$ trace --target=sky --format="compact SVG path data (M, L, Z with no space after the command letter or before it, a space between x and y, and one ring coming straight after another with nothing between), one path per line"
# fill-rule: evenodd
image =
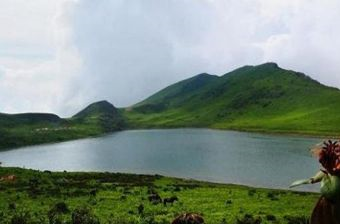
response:
M203 72L221 75L243 65L255 65L267 62L277 62L280 67L303 72L326 85L340 87L340 0L192 0L103 0L99 1L87 0L0 0L0 111L8 113L29 112L52 112L64 117L71 116L88 104L100 100L107 100L119 107L129 106L147 97L168 85Z

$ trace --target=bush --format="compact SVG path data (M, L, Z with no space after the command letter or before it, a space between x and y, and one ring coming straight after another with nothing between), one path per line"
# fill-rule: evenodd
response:
M76 208L72 213L72 224L98 224L100 223L98 219L93 213L91 209L87 207Z
M266 216L266 219L269 221L276 221L276 216L269 214Z
M49 224L62 224L64 223L61 215L54 213L50 213L48 214Z
M279 200L278 195L277 197L277 193L273 192L269 192L268 191L267 196L270 200L275 201Z
M254 189L250 189L252 190L248 190L248 196L252 196L251 197L255 195L256 194L256 190Z
M61 214L65 214L69 212L69 210L67 204L64 202L59 202L55 204L51 210L49 210L48 215L49 223L52 224L62 224L63 222Z
M30 222L31 217L30 216L29 212L23 211L25 212L19 212L15 213L11 219L11 224L29 224Z
M16 208L16 203L12 202L10 202L8 206L9 209L11 210L15 210Z
M55 204L53 210L54 208L54 211L58 213L62 213L64 214L69 212L69 210L67 204L64 202L59 202Z
M254 218L253 216L249 214L245 214L243 218L241 219L237 219L237 220L236 224L260 224L262 223L262 219L259 217Z

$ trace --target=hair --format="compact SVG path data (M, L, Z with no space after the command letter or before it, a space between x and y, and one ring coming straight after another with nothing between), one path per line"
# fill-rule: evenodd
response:
M323 167L326 170L322 170L325 172L332 175L340 176L340 146L337 141L327 140L329 141L324 141L322 145L322 143L315 146L311 151L313 155L317 157L320 163Z

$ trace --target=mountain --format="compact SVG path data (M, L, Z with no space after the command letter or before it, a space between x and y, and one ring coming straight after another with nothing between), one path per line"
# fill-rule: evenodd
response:
M124 125L124 120L117 108L116 108L110 103L106 101L98 101L100 102L93 103L88 106L84 109L72 117L72 120L77 121L82 123L95 125L99 127L101 127L104 132L108 132L122 129Z
M18 123L23 124L27 124L46 123L57 123L61 122L61 118L58 116L54 114L44 113L32 113L12 114L8 114L0 113L0 125L2 126L11 125L9 124L14 125Z
M0 113L0 149L52 142L64 141L74 139L95 136L124 128L124 119L119 111L113 105L106 101L100 101L90 105L72 117L70 118L61 118L55 114L39 113L7 114Z
M174 84L160 91L141 102L125 110L124 114L130 127L135 128L164 127L204 127L256 131L280 132L331 135L340 133L340 91L334 88L323 85L302 73L281 68L275 63L266 63L255 66L245 66L220 76L201 74Z

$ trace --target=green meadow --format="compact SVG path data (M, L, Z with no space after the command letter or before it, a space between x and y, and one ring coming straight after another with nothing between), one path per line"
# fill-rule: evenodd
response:
M95 223L122 224L129 223L144 224L169 223L178 215L184 212L195 212L201 214L207 224L247 224L272 223L303 224L308 223L308 218L319 196L318 194L292 191L266 189L224 184L218 184L165 177L157 175L152 176L146 175L110 173L93 173L36 171L26 169L1 167L0 172L0 177L15 175L15 180L0 181L0 223L4 224L73 223L91 224ZM172 203L163 204L164 199L173 197L178 198ZM154 199L149 199L157 194L162 200Z

